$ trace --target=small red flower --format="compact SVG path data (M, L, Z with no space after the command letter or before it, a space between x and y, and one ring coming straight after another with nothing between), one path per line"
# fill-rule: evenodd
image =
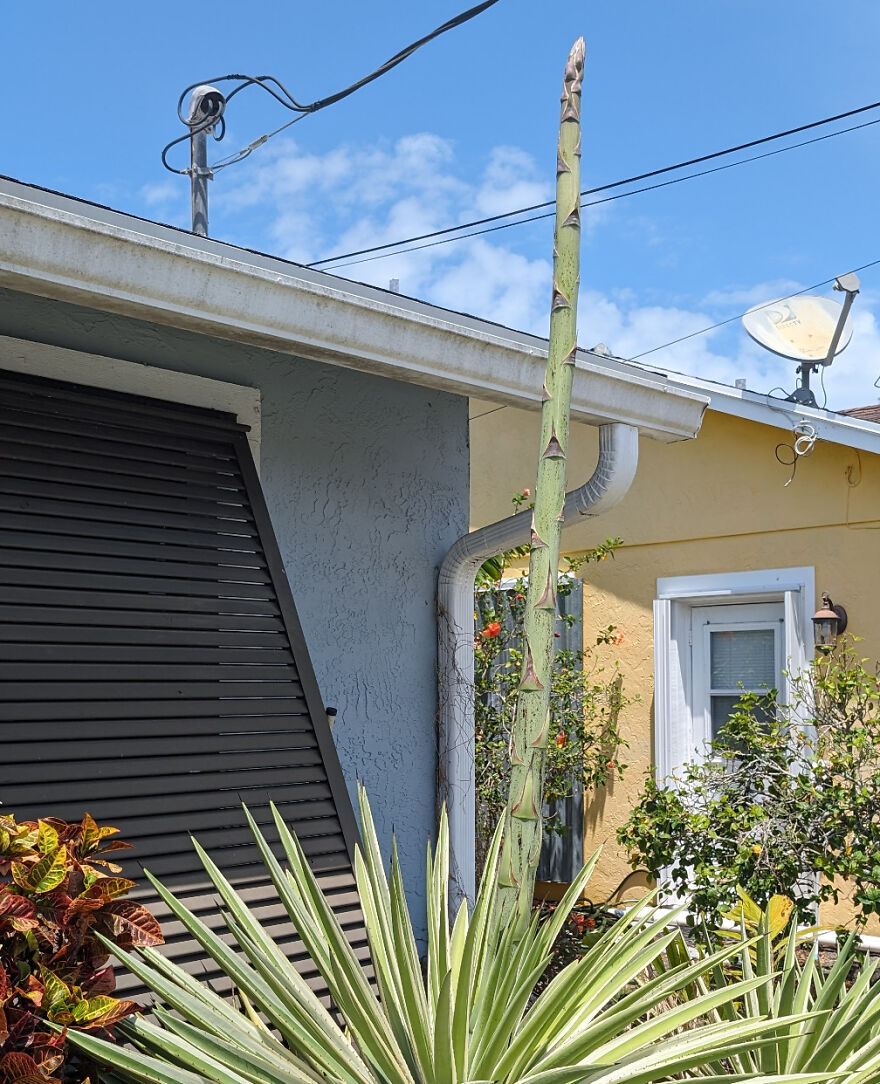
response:
M529 488L524 488L522 491L522 496L526 498L530 497L531 493Z
M616 630L612 638L612 642L616 645L620 645L623 641L624 637L623 633L619 630Z
M610 770L612 770L615 768L615 764L614 760L608 760L606 763L606 768Z
M521 600L525 597L522 593L517 593L515 596L516 600Z
M558 632L554 632L554 637L556 638L560 638L561 636L562 635Z
M488 624L486 628L483 630L482 635L486 638L495 638L500 634L502 627L499 622L495 621Z
M567 736L565 732L561 731L556 738L556 744L558 748L563 748L567 743Z
M591 917L587 916L584 923L587 929L593 929L597 926L595 919Z

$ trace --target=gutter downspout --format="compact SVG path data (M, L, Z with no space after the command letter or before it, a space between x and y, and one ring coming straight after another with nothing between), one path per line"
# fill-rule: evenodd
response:
M478 570L488 558L529 541L532 513L528 509L463 536L452 546L440 568L438 587L439 768L438 801L446 804L449 819L450 857L453 903L466 899L474 903L476 886L473 857L475 849L474 706L474 626L473 613L475 580ZM638 427L622 423L609 423L599 426L599 455L595 470L586 483L567 494L563 510L566 520L574 513L592 517L604 514L618 503L630 488L638 463Z

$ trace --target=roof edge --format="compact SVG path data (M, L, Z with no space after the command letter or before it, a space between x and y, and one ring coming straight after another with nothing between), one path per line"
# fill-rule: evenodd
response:
M451 392L537 410L547 340L330 275L57 195L40 192L17 182L0 180L0 285L18 290ZM572 400L572 417L593 424L618 421L637 426L643 435L669 442L696 436L708 398L699 391L675 386L666 376L579 350Z
M880 454L880 424L850 414L808 406L777 397L681 374L667 373L668 378L675 387L701 392L709 397L709 409L791 432L798 424L807 423L814 427L818 438L825 441Z

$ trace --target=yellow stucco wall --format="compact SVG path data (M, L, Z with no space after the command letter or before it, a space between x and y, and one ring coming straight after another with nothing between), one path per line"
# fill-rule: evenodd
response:
M810 457L800 460L793 484L784 487L790 471L776 460L774 450L791 432L708 410L699 438L669 446L642 439L638 473L628 496L607 517L582 521L565 530L563 549L570 554L592 546L609 536L621 536L625 544L613 560L583 568L585 640L597 629L614 623L624 636L621 645L612 649L620 661L628 694L641 697L623 719L629 768L623 780L594 798L587 812L588 851L601 842L605 849L589 894L595 899L610 893L630 868L615 842L615 828L625 819L653 758L653 601L658 577L813 565L818 593L826 590L848 609L849 631L861 637L865 656L880 658L880 610L875 582L880 523L880 456L821 441ZM473 403L471 431L472 477L472 526L477 527L510 514L512 492L534 484L538 439L538 416L507 408L490 412L489 404ZM569 489L590 476L596 459L597 431L590 426L574 425L569 458ZM846 909L824 909L821 920L830 924L847 919Z

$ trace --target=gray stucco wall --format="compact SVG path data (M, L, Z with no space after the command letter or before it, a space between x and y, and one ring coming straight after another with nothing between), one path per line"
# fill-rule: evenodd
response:
M395 829L415 918L424 914L424 847L433 828L436 755L436 573L447 550L468 527L467 399L62 303L0 290L0 334L261 388L263 412L261 478L325 704L339 707L334 736L351 793L357 775L365 782L385 844Z

